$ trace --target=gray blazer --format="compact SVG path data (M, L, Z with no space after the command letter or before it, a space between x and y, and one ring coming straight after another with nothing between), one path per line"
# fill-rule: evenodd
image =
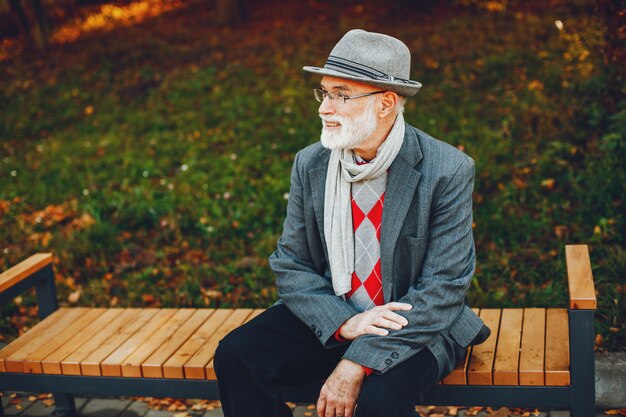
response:
M345 354L345 358L383 373L427 347L437 359L441 378L451 371L459 357L480 331L483 322L463 301L474 272L475 252L472 231L472 194L474 179L474 164L472 159L455 148L438 140L407 124L402 148L388 171L381 235L381 267L385 303L392 301L406 302L413 306L412 310L398 313L407 318L409 324L400 330L391 330L387 336L365 335L353 340ZM330 151L316 143L302 150L296 155L291 175L291 185L284 229L276 250L268 259L275 274L280 303L284 304L311 329L326 348L341 344L332 335L348 319L359 312L342 298L334 295L323 228L325 181Z

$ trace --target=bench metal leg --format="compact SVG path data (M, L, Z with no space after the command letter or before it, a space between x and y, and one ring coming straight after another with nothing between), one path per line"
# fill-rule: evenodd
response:
M594 319L593 310L569 310L570 352L571 387L571 417L587 417L595 415L595 377L594 334Z
M76 417L76 410L75 406L74 397L72 394L66 394L54 393L55 408L51 416L58 417Z

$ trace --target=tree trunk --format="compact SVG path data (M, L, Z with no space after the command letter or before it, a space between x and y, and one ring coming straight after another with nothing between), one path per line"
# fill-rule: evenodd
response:
M223 26L233 26L242 22L246 19L246 14L244 0L217 0L217 24Z
M47 19L41 0L31 0L31 4L32 4L35 15L35 39L37 46L40 50L44 50L47 45L48 41L49 32L49 28Z
M8 0L9 5L11 10L18 20L18 24L24 40L29 44L32 44L32 40L30 30L30 25L28 21L27 17L21 4L19 0Z

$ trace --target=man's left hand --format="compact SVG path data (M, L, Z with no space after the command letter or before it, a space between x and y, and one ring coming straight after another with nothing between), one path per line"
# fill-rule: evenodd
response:
M365 375L362 366L346 359L342 359L338 364L321 389L319 398L317 402L317 411L319 417L352 417L356 403L358 399Z

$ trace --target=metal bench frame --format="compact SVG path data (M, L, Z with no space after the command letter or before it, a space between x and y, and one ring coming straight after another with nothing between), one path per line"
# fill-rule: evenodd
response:
M583 310L575 309L568 308L570 347L570 386L523 386L435 385L423 398L422 404L437 405L512 407L555 409L570 409L572 417L589 417L595 414L594 316L594 309ZM219 399L216 380L201 380L179 379L59 375L0 372L0 391L53 392L56 406L53 415L67 417L75 417L74 395L138 396L208 399L213 400ZM48 264L9 288L0 293L0 304L3 304L35 286L40 318L45 318L58 308L52 265ZM321 383L302 386L283 387L284 398L289 401L315 403L321 387ZM4 417L4 410L0 406L0 417Z

